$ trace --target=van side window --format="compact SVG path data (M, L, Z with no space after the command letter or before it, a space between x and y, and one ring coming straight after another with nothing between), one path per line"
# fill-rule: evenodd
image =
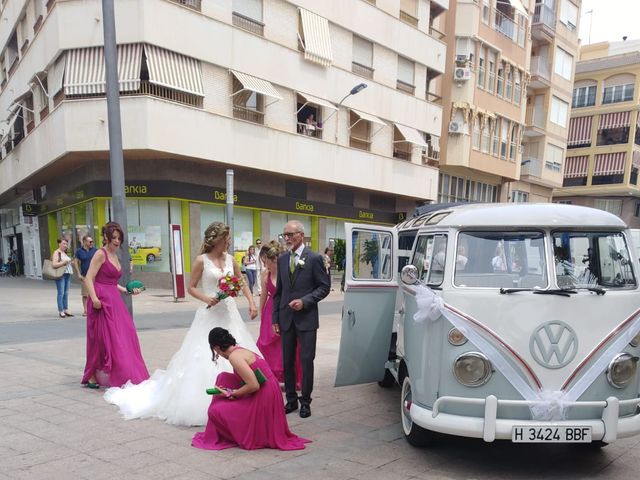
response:
M600 286L608 288L635 288L636 280L628 247L624 237L621 232L600 232L567 231L563 232L553 232L553 242L556 279L558 286L562 288Z
M430 286L438 286L442 284L444 277L444 272L446 261L447 236L442 234L435 235L420 235L417 240L413 258L411 263L417 268L420 280Z
M384 232L377 232L362 230L354 230L352 237L352 266L353 278L362 280L366 279L389 280L393 277L392 266L392 234Z

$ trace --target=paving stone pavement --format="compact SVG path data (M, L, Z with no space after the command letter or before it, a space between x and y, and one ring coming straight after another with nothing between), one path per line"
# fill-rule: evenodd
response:
M154 419L123 421L116 408L102 400L102 392L82 388L79 383L84 363L84 338L73 338L51 341L38 341L42 323L32 331L33 342L3 345L0 337L0 479L243 479L250 480L273 479L368 479L542 478L551 476L563 478L631 478L640 475L639 438L621 440L600 451L584 448L540 445L520 446L505 443L485 444L479 440L445 438L436 447L422 450L411 447L404 439L399 420L399 389L382 389L373 384L339 388L333 387L340 332L340 314L322 316L316 364L316 379L311 418L303 419L294 414L287 416L293 432L313 440L305 450L292 452L268 450L248 451L233 449L217 452L198 450L190 446L191 436L202 428L175 427ZM0 322L29 322L30 314L25 306L32 306L41 315L51 306L40 306L50 284L24 281L9 288L6 280L0 279L0 306L13 305L11 320L2 315ZM181 343L187 328L143 330L139 333L143 354L150 371L164 367ZM136 303L136 312L156 312L161 317L196 307L192 301L172 305L163 295L169 292L157 292L157 297L150 296ZM258 322L248 322L251 333L258 335ZM339 301L342 294L333 291L328 301Z

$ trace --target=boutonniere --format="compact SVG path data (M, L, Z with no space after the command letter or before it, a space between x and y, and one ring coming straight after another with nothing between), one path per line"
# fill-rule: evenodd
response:
M304 258L303 260L302 258L298 260L297 266L302 269L304 268L305 264Z

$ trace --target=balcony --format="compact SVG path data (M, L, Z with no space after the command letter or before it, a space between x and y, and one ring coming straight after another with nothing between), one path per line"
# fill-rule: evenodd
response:
M395 195L432 199L437 197L438 171L414 163L391 158L391 152L384 154L364 152L370 142L365 138L351 140L359 148L352 148L298 134L294 126L287 131L208 112L175 102L148 96L127 96L120 99L122 115L123 149L127 151L147 151L153 158L159 151L261 171L271 171L276 163L288 159L281 167L295 177L308 177L310 172L314 172L314 178L322 182L335 182L335 172L340 172L354 188L382 191ZM103 125L95 119L103 115L106 107L104 98L65 100L18 145L20 159L18 172L15 161L0 161L0 192L8 191L15 184L41 171L70 152L86 152L81 161L89 162L94 152L103 152L107 155L109 148ZM387 179L398 176L403 182L391 182ZM172 125L171 134L167 135L166 125Z
M535 6L532 22L532 37L538 40L549 43L552 41L555 36L556 26L556 19L555 12L545 4L539 4Z
M398 79L396 85L397 90L399 90L413 95L415 91L415 86L403 81Z
M356 74L357 75L364 77L364 78L373 79L374 68L369 67L361 64L357 62L353 61L352 64L352 72Z
M521 176L529 176L542 177L542 161L534 157L527 157L522 159L521 166Z
M524 132L524 136L529 137L533 137L540 136L545 134L545 113L543 108L534 106L528 106L526 110L526 128Z
M418 27L418 20L415 16L404 11L400 10L399 15L400 20L414 27Z
M264 36L264 24L258 21L245 16L236 12L232 12L232 21L233 25L242 29L261 36Z
M508 17L498 10L495 11L493 25L493 29L501 33L517 44L522 47L524 46L524 40L526 36L526 28L517 24L513 19Z
M201 0L169 0L175 3L176 3L197 11L201 11Z
M534 89L545 88L549 87L551 84L551 71L549 62L547 57L536 56L532 56L530 65L531 79L529 86Z

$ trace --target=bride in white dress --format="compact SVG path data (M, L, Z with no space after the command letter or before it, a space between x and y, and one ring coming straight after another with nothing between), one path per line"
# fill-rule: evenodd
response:
M259 352L239 313L234 298L228 297L220 301L216 297L219 279L228 274L233 274L242 279L239 265L227 251L229 244L229 227L221 222L214 222L206 230L201 252L194 262L188 291L191 295L203 302L196 312L193 322L183 341L182 345L172 358L166 370L156 370L148 380L136 385L129 382L121 388L109 388L104 395L105 400L118 406L125 419L157 417L175 425L198 426L207 424L207 413L212 397L206 394L206 389L215 385L216 376L222 371L233 371L227 360L220 358L214 364L208 341L208 334L212 328L217 327L228 329L240 345L255 352ZM251 320L257 316L257 311L248 287L245 283L241 289L248 300ZM202 278L202 290L196 287Z

